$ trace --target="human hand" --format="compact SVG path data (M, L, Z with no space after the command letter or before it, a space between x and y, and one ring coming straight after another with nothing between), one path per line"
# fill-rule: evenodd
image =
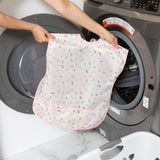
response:
M118 41L116 37L110 32L106 30L105 31L101 37L101 38L105 40L111 44L112 44L112 46L118 49L120 48L118 45Z
M34 25L31 30L32 33L36 41L40 43L44 42L48 42L49 40L49 38L54 39L56 38L52 35L46 30L42 27L38 25L34 24Z

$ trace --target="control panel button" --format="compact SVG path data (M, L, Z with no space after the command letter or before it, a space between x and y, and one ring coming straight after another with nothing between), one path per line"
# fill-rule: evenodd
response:
M113 0L115 4L116 3L121 3L123 1L121 0Z
M157 12L158 10L159 4L159 0L132 0L131 3L130 7L133 8L140 9L144 9L144 10Z

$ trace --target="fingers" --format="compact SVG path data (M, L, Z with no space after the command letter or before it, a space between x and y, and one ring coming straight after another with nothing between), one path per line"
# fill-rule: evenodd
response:
M50 37L51 39L55 39L55 37L51 35L47 30L45 30L44 28L41 28L41 31L39 32L39 39L37 40L39 43L48 42ZM41 32L41 33L40 32Z
M56 38L52 35L46 30L42 27L38 25L35 25L33 29L31 30L34 37L36 41L40 43L47 42L49 41L49 38L54 39Z
M56 39L55 38L52 34L48 33L46 34L48 38L52 39Z
M118 45L118 41L116 37L114 37L111 43L113 47L116 47L114 48L119 49L120 47Z
M45 29L41 36L37 41L40 43L47 42L50 40L48 39L55 39L55 37L47 31Z
M110 43L114 48L119 49L120 47L118 45L118 40L117 39L112 33L105 29L103 33L100 37Z
M50 40L44 35L42 36L38 36L40 37L36 36L35 40L40 43L47 42Z

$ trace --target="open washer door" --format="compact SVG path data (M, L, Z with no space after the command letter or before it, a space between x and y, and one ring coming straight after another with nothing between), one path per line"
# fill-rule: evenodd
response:
M11 30L7 29L0 37L0 97L4 103L13 109L20 112L27 113L33 113L32 108L32 104L35 93L40 80L41 80L45 73L46 67L46 59L45 55L47 47L47 43L39 43L34 40L33 36L30 32L22 30ZM39 15L34 15L24 18L23 20L41 25L51 33L81 33L80 29L72 23L65 19L55 15L47 14L37 14Z
M96 20L108 30L114 34L118 39L118 44L129 50L129 54L128 55L126 64L123 71L118 78L113 88L111 100L111 104L106 118L102 124L98 129L103 135L107 136L107 138L112 139L123 136L131 132L138 130L143 130L143 127L138 128L151 114L154 108L155 103L157 95L156 84L156 76L155 69L152 56L148 47L143 37L138 30L127 21L123 18L117 15L111 14L107 14L99 17ZM85 35L87 40L98 39L98 36L88 31L84 30ZM149 130L150 126L148 122L147 122L146 126Z

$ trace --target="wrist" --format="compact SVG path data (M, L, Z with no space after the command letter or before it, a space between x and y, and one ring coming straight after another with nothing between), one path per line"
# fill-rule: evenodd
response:
M29 23L29 25L27 26L29 26L28 30L32 32L36 29L38 25L37 24Z
M99 28L98 33L97 33L100 38L104 39L106 34L106 32L109 32L102 26L100 27Z

